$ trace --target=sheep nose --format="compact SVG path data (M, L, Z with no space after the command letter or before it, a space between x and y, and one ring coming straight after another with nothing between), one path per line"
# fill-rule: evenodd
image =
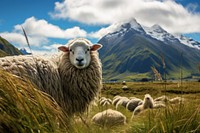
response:
M81 58L76 58L76 62L77 61L80 63L85 59Z

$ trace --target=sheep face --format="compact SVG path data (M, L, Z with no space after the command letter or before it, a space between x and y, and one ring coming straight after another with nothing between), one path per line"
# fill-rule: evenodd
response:
M143 102L144 109L151 108L153 108L153 98L148 94L146 94L144 98L144 104Z
M70 61L72 65L73 65L77 68L79 69L83 69L89 66L91 59L90 51L91 53L91 51L95 51L101 48L103 46L99 44L97 44L91 45L93 44L89 41L85 39L83 39L79 38L81 39L76 39L71 41L68 45L69 46L62 46L58 48L60 50L64 52L68 52L69 54Z

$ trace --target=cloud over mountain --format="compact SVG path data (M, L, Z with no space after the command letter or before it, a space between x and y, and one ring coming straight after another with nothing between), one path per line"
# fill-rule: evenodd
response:
M194 13L195 8L196 4L186 8L172 0L97 0L93 1L83 0L78 1L74 0L66 0L62 2L56 2L55 5L54 11L49 14L54 18L61 19L69 19L77 21L88 24L112 24L118 22L126 21L133 17L147 26L151 26L156 23L160 25L168 31L172 33L183 33L200 32L200 13Z

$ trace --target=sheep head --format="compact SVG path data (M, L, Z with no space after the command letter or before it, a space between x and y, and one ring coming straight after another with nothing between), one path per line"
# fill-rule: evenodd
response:
M72 40L66 45L68 46L62 46L58 47L58 49L64 52L70 53L69 54L69 56L71 64L75 66L75 67L79 69L83 69L89 66L91 59L91 55L90 55L92 51L96 51L100 49L103 46L100 44L93 44L88 40L83 38L80 38Z

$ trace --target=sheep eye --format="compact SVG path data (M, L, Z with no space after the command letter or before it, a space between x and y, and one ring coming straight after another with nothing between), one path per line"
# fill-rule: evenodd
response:
M89 51L91 50L89 49L88 48L85 52L85 54Z
M70 53L71 51L73 55L74 54L74 50L73 52L71 48L70 51Z

